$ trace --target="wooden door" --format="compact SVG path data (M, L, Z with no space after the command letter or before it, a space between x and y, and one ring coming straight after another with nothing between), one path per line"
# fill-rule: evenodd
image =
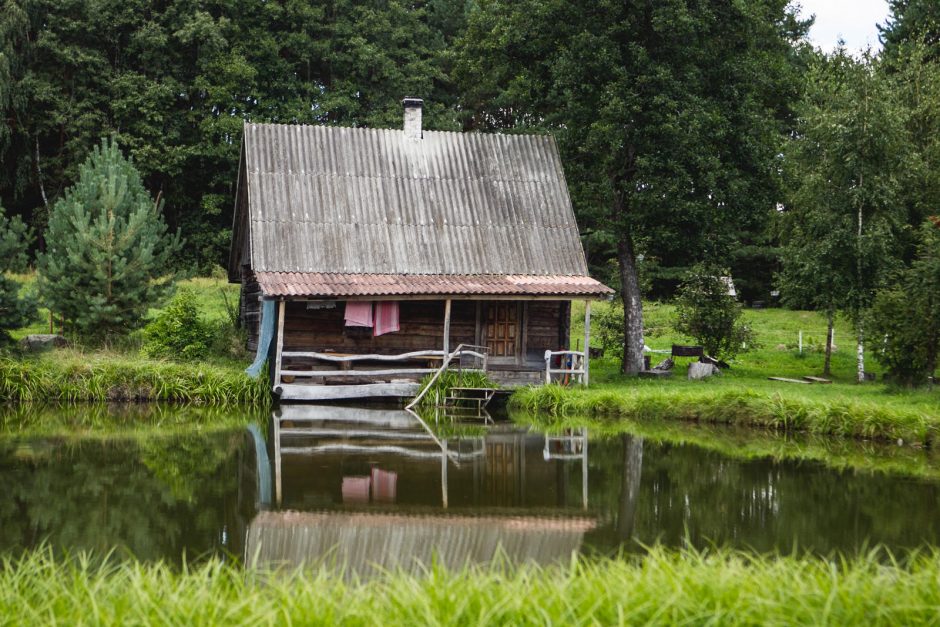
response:
M519 308L518 303L510 302L489 303L487 310L485 338L490 357L515 359L518 354L519 324Z

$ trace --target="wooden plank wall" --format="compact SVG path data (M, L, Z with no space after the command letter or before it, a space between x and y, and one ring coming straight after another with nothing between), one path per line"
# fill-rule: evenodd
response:
M255 281L253 273L244 270L241 284L239 308L240 325L247 330L247 348L252 355L256 352L259 338L259 328L261 312L261 304L260 300L261 292L259 284Z
M287 304L285 327L284 351L321 351L330 350L342 353L375 354L396 354L420 350L442 350L443 344L444 301L400 301L400 331L373 338L371 330L344 327L344 303L340 302L333 309L308 309L305 302L291 302ZM451 347L455 348L459 343L474 344L476 324L476 304L468 301L455 301L452 306L451 321Z
M570 301L533 301L528 303L527 318L526 363L538 362L540 368L544 368L544 351L549 350L555 351L562 348L567 349L568 343L570 308Z

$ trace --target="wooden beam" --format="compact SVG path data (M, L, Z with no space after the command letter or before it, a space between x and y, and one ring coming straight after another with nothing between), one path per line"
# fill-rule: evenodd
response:
M284 323L286 306L284 300L280 300L278 306L278 316L277 337L275 361L274 382L274 387L277 388L281 383L281 371L282 361L283 343Z
M284 370L280 373L285 376L304 377L319 377L334 376L341 377L345 376L349 377L364 376L384 376L403 375L426 374L437 371L433 368L413 368L411 369L360 370Z
M450 351L450 336L451 314L452 302L450 298L445 301L444 321L443 338L443 352L448 355Z
M585 386L589 385L589 376L590 340L591 300L586 300L585 303L584 330L584 345L583 370L584 372L582 382Z
M324 400L354 398L392 397L410 397L415 395L420 387L418 383L383 383L379 384L321 385L282 384L280 397L281 401L300 400Z
M392 355L368 354L346 355L317 352L287 351L283 352L284 357L306 358L322 360L332 362L349 362L362 360L373 361L396 361L405 360L413 358L432 357L440 357L446 354L442 351L436 350L424 350Z

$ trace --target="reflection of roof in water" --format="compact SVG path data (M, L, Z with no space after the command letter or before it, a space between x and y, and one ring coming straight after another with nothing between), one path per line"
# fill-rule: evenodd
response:
M463 516L457 515L411 516L398 514L338 513L261 512L249 525L246 548L247 561L252 566L272 567L283 566L293 567L325 561L342 566L350 573L364 574L374 570L397 569L413 570L434 561L450 568L459 568L465 565L486 563L501 555L513 563L529 562L544 565L567 559L580 548L584 534L595 527L595 520L584 517L571 518L524 516Z

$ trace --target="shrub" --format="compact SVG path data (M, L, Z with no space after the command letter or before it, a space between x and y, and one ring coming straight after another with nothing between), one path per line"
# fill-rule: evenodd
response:
M691 269L679 289L676 304L675 330L691 337L702 346L707 354L716 358L729 359L747 349L747 344L753 344L754 338L752 330L743 322L741 306L728 292L728 286L721 277L730 275L728 269L709 264L698 264Z
M141 351L147 356L176 358L184 360L196 360L204 358L208 354L210 345L213 340L213 331L200 313L194 293L190 290L180 290L174 297L166 309L157 315L143 330L144 343Z
M608 307L598 308L592 319L592 326L597 340L603 348L606 356L620 359L623 353L624 339L624 316L622 302L613 302Z
M9 331L24 326L36 315L36 301L31 295L21 296L19 283L8 277L5 273L25 270L27 263L26 251L32 241L32 233L18 216L8 220L2 206L0 206L0 341L9 341Z
M88 338L103 339L122 335L138 326L148 308L169 290L171 282L165 275L173 257L180 248L179 235L170 236L161 214L161 204L152 199L133 164L121 154L116 142L104 140L80 167L78 180L52 208L45 236L47 251L38 258L40 295L52 311L62 316L76 332Z
M880 291L876 296L871 313L871 325L875 338L884 338L882 346L875 350L875 358L884 366L895 381L904 385L916 385L924 382L936 369L940 347L940 218L936 224L927 221L921 231L921 239L917 258L910 268L901 273L896 282L897 287Z

